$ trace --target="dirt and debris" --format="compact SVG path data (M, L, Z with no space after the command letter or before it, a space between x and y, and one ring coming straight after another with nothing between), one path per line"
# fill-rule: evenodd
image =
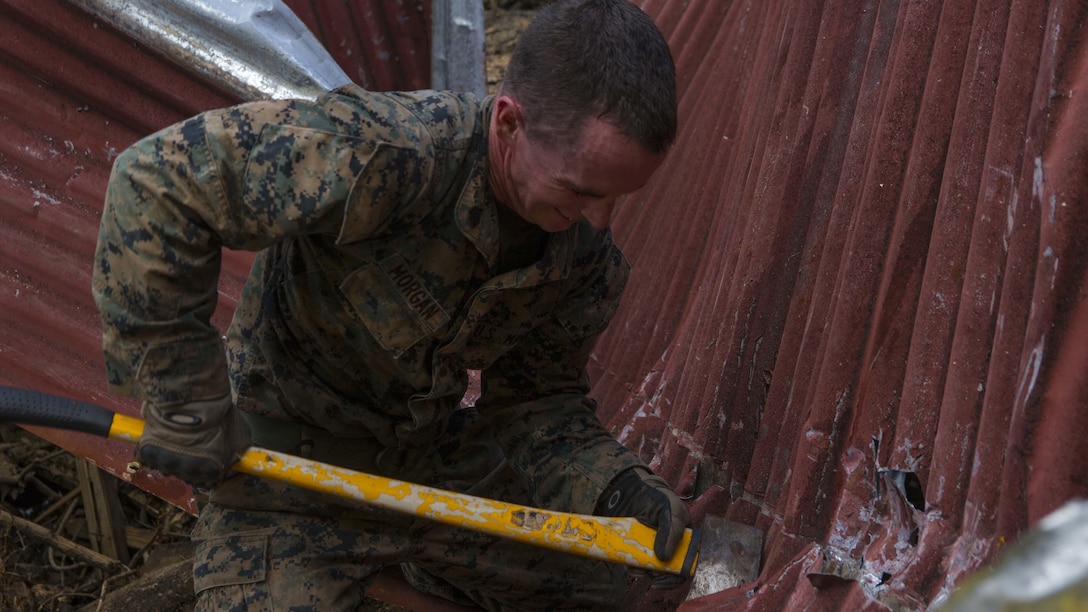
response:
M122 602L132 602L132 594L138 594L141 610L154 600L161 611L179 610L191 596L191 583L180 569L191 564L192 547L188 535L194 519L189 514L110 475L13 424L1 424L0 429L0 609L14 611L48 611L124 609ZM155 586L151 594L142 592L147 585Z
M7 612L127 612L131 610L155 610L159 612L189 612L195 605L191 570L194 547L189 538L195 518L187 512L103 471L14 424L0 423L0 610ZM402 608L371 600L362 612L405 612Z
M487 9L485 13L485 48L486 64L485 68L488 93L495 93L505 73L505 68L508 63L518 37L532 19L537 11L520 9Z

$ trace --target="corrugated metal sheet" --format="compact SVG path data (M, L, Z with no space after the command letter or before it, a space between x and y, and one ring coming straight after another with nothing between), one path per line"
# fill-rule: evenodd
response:
M0 3L0 310L0 383L45 391L94 402L135 415L139 406L106 393L101 353L101 328L90 292L90 272L105 185L114 156L142 135L208 108L236 101L180 73L177 68L145 51L67 2L11 1ZM40 434L120 475L132 452L131 446L43 429ZM150 481L144 474L136 474L137 483L191 510L193 502L187 488L173 480ZM217 320L225 322L247 265L237 256L225 267L226 294Z
M879 609L885 605L921 608L937 600L1040 517L1069 497L1088 495L1088 360L1087 127L1088 50L1084 47L1087 6L1078 1L834 2L644 0L674 46L680 74L682 134L676 149L650 186L623 204L615 228L635 271L625 304L594 357L595 394L611 427L691 496L694 515L725 514L769 531L759 584L684 605L684 609ZM96 313L89 294L90 261L106 177L114 155L141 135L196 112L233 101L59 0L4 0L0 8L0 382L67 395L134 414L135 405L105 394ZM352 76L376 89L422 87L430 66L414 42L418 1L289 3ZM131 449L69 435L60 442L112 470L127 460ZM224 325L248 262L241 256L227 264L218 321ZM645 610L677 605L677 593L648 592ZM139 483L185 504L183 489L158 481Z
M941 599L1036 520L1068 498L1088 496L1088 303L1088 121L1087 4L1071 1L978 0L945 3L848 0L828 2L646 0L640 4L662 24L678 61L682 136L654 182L623 204L614 227L635 270L625 303L595 354L595 391L610 426L693 499L694 514L724 514L768 530L759 583L683 605L685 610L921 609ZM677 604L676 595L650 592L646 610Z
M352 81L291 9L281 1L223 2L219 0L176 0L164 3L157 0L69 0L93 17L128 35L137 42L242 99L288 98L293 97L312 99L325 92Z
M61 0L1 0L0 5L0 384L28 388L92 402L129 415L138 415L138 403L106 393L99 321L90 292L91 264L105 187L112 161L119 152L143 135L209 108L225 106L239 101L147 50L77 7ZM430 78L428 0L360 0L343 3L287 1L331 52L346 72L371 89L411 89L425 87ZM132 454L131 445L56 430L34 429L40 435L111 472L192 512L196 508L190 489L180 481L123 471ZM371 596L409 608L453 611L459 608L412 591L398 574L382 574L371 589ZM228 253L224 258L219 305L214 321L224 330L252 258L249 254Z
M325 46L333 57L356 83L371 90L382 91L423 89L429 87L431 76L430 16L431 12L431 0L342 0L335 2L316 0L284 0Z

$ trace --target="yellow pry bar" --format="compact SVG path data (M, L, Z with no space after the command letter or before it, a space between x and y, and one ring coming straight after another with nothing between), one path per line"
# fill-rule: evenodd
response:
M552 511L512 504L363 473L316 461L252 446L233 467L235 471L291 484L303 488L357 501L381 508L426 518L446 524L550 549L621 564L632 567L690 577L696 568L698 551L691 551L693 557L688 561L688 552L692 545L693 531L688 528L672 559L666 562L657 559L652 549L656 531L629 517L610 518ZM109 438L135 442L143 432L144 421L115 413L109 432Z

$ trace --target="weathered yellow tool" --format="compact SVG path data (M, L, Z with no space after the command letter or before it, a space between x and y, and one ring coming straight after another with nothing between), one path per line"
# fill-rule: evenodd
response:
M758 529L716 517L707 517L701 529L687 530L672 560L660 561L653 553L655 531L632 518L612 518L551 511L508 503L367 474L266 449L251 447L232 468L236 471L350 499L375 506L545 548L687 578L695 575L691 592L707 594L754 580L758 574L763 535ZM32 391L0 386L0 421L66 429L132 442L141 436L145 422L91 404Z

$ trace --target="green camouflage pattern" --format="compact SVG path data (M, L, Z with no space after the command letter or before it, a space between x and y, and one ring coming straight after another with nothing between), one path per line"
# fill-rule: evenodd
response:
M591 514L601 493L618 472L644 462L613 439L596 417L585 366L592 348L614 313L630 270L608 231L595 231L586 222L548 236L542 258L528 266L502 271L497 203L487 188L487 123L492 101L446 92L374 93L349 85L313 101L255 102L205 113L143 139L118 156L108 187L94 268L93 291L103 319L107 377L111 390L163 404L211 399L232 391L238 408L254 416L336 436L351 444L378 448L401 457L434 455L467 387L467 369L481 370L482 394L476 405L509 469L525 487L528 505ZM224 343L210 320L216 304L221 248L259 252ZM393 462L385 475L433 485L437 474L416 460ZM236 528L227 521L216 523L225 538ZM364 459L355 469L378 468Z
M490 610L619 610L628 586L627 572L620 566L538 548L340 499L249 476L237 476L218 487L201 514L193 535L197 543L193 580L202 610L352 610L361 607L366 589L380 568L399 564L407 580L421 590L460 603ZM472 408L457 412L444 443L437 448L430 466L435 482L444 488L520 503L530 497L524 485L504 463L494 439L483 434L486 425Z
M194 535L196 542L194 585L198 598L197 610L249 612L257 610L360 610L367 590L379 569L399 564L409 582L422 591L462 604L490 610L570 610L579 611L620 609L628 587L627 572L620 566L526 545L403 515L368 518L353 516L329 517L318 514L230 509L212 505L202 513ZM261 494L303 503L280 485L241 475L250 485L245 489L265 489Z

